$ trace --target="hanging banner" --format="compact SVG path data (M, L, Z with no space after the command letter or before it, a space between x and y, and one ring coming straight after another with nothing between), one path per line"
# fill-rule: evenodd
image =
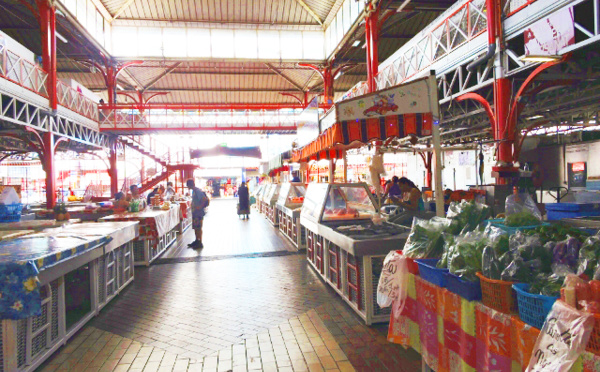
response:
M336 108L337 122L350 121L371 118L383 117L393 115L424 113L431 112L437 117L438 104L437 99L437 88L435 76L417 80L374 93L365 95L338 103Z
M525 46L525 52L526 56L549 56L558 55L560 50L574 43L575 39L575 32L573 11L572 6L555 12L549 16L535 23L524 32Z

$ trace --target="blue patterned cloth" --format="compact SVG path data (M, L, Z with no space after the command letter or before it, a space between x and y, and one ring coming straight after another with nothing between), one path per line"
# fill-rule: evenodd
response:
M21 319L41 314L41 301L38 276L40 270L49 267L101 245L108 243L113 238L94 236L50 236L43 234L37 234L0 242L0 319Z

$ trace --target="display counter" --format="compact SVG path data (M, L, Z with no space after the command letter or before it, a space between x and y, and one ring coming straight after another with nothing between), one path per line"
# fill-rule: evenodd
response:
M272 184L267 191L263 196L264 208L264 214L267 219L274 227L278 227L279 221L276 204L278 200L281 184Z
M372 219L376 212L375 202L365 182L350 184L309 184L306 193L300 216L300 224L306 228L307 259L311 266L354 310L367 324L389 321L390 308L381 308L377 305L376 296L377 279L380 275L385 257L391 250L402 249L408 236L409 229L383 222L377 225L373 224Z
M262 213L262 195L265 189L265 184L260 184L262 185L258 185L253 195L254 197L256 202L253 206L261 213Z
M50 228L54 228L72 224L76 224L82 221L78 219L72 219L64 221L58 221L50 219L48 220L33 220L23 221L4 223L0 223L0 231L30 230L39 231Z
M100 219L101 222L124 221L139 221L139 236L134 242L134 264L148 266L176 240L178 229L180 222L180 206L172 204L169 210L155 210L149 209L139 212L130 212L108 216Z
M261 191L258 198L257 197L257 202L259 205L259 212L266 215L267 211L266 205L267 205L266 199L268 194L270 194L271 190L272 189L274 185L272 184L266 184Z
M306 248L306 234L305 229L300 223L300 214L306 191L304 184L300 183L286 183L281 185L278 199L276 205L279 223L279 230L293 243L296 248L301 249Z
M121 222L103 226L100 230L95 226L73 225L63 228L56 228L14 239L0 242L0 294L0 317L2 321L0 352L0 363L3 371L33 371L59 348L94 316L133 279L133 240L137 235L137 222Z
M84 206L72 207L67 206L67 211L72 219L78 219L84 222L95 222L104 217L111 215L115 212L113 208L104 208L100 207L93 209L88 209ZM35 212L36 219L41 220L54 219L55 215L53 210L39 210Z
M0 231L0 241L3 241L17 238L35 233L35 231L33 230L7 230L3 231Z

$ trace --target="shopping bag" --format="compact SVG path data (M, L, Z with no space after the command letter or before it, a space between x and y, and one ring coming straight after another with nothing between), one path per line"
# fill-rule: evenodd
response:
M386 256L378 283L377 292L377 302L380 307L387 307L394 303L394 311L398 314L400 314L404 306L406 300L408 283L408 268L406 259L401 252L393 251Z
M526 372L557 371L555 372L569 371L580 355L584 352L594 325L595 321L591 314L576 309L566 304L562 301L558 300L554 304L543 326L534 346Z

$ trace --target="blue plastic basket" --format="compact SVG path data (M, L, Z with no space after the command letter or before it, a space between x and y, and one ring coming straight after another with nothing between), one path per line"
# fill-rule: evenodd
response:
M481 300L482 296L481 288L480 283L478 278L475 282L466 281L462 279L458 276L448 272L445 274L446 280L446 287L449 291L458 295L464 298L469 301L477 301Z
M504 219L490 219L490 220L483 221L490 224L495 227L499 228L506 232L510 235L514 234L518 231L525 230L534 229L541 226L549 226L550 224L546 222L541 223L538 225L525 226L515 227L510 227L505 225L504 223Z
M519 315L522 321L541 330L547 316L558 297L553 297L528 293L529 285L530 284L518 283L512 285L517 294L517 299Z
M440 287L445 288L446 286L446 280L444 276L449 270L447 269L440 269L435 266L440 259L418 259L414 261L416 261L418 265L419 269L419 274L421 278L431 283Z
M19 203L20 204L0 204L0 222L15 222L20 221L21 216L21 212L23 205Z

